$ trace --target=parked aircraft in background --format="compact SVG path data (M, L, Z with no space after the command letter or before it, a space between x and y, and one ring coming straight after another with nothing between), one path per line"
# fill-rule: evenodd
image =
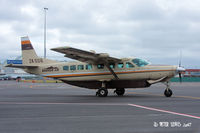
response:
M170 89L170 85L169 80L176 75L179 74L181 80L181 72L185 71L184 67L179 66L163 65L154 65L142 59L138 58L123 58L121 59L109 56L107 53L98 53L92 52L70 47L61 47L50 49L60 53L66 54L64 56L78 61L74 62L60 62L48 59L38 57L28 37L21 37L22 56L23 64L10 64L6 67L11 67L22 68L27 72L32 74L41 75L45 77L53 78L58 79L66 83L77 86L92 89L97 89L96 95L102 97L106 97L108 93L108 89L113 89L116 94L120 96L124 95L125 91L125 88L139 88L148 87L153 84L161 82L165 83L166 87L164 94L167 98L168 97L172 96L172 90Z
M21 74L11 73L13 74L8 74L0 75L0 80L15 80L20 78L21 79L30 79L37 78L37 76L36 75L28 74Z

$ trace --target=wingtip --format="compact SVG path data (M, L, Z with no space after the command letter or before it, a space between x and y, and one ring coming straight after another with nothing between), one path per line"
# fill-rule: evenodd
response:
M56 49L57 48L52 48L49 50L55 51Z
M61 47L51 48L51 50L56 51L65 49L72 48L68 46L63 46L65 47Z

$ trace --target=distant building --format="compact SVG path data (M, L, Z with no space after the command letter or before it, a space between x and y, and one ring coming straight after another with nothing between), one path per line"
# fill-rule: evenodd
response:
M3 69L3 65L1 64L0 64L0 74L6 73L5 72Z
M3 67L9 63L14 64L22 64L22 62L18 62L21 60L7 60L2 64L0 64L0 80L3 79L7 80L8 79L16 79L18 77L27 78L31 79L32 78L36 78L39 77L31 74L26 73L24 70L17 68Z
M200 69L186 69L185 74L184 72L184 77L200 77Z

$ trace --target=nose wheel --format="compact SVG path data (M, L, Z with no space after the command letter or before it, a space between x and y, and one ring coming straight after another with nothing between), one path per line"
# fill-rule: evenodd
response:
M171 89L167 88L164 92L164 95L167 97L171 97L173 93Z
M171 97L173 94L172 90L170 88L170 83L168 82L166 82L166 86L167 86L166 90L164 91L164 95L167 97Z

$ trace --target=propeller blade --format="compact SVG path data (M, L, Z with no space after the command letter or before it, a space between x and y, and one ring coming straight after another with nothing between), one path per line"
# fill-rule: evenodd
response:
M182 61L182 50L180 50L180 56L179 63L179 67L181 67Z
M179 82L182 83L182 79L181 72L179 72Z

